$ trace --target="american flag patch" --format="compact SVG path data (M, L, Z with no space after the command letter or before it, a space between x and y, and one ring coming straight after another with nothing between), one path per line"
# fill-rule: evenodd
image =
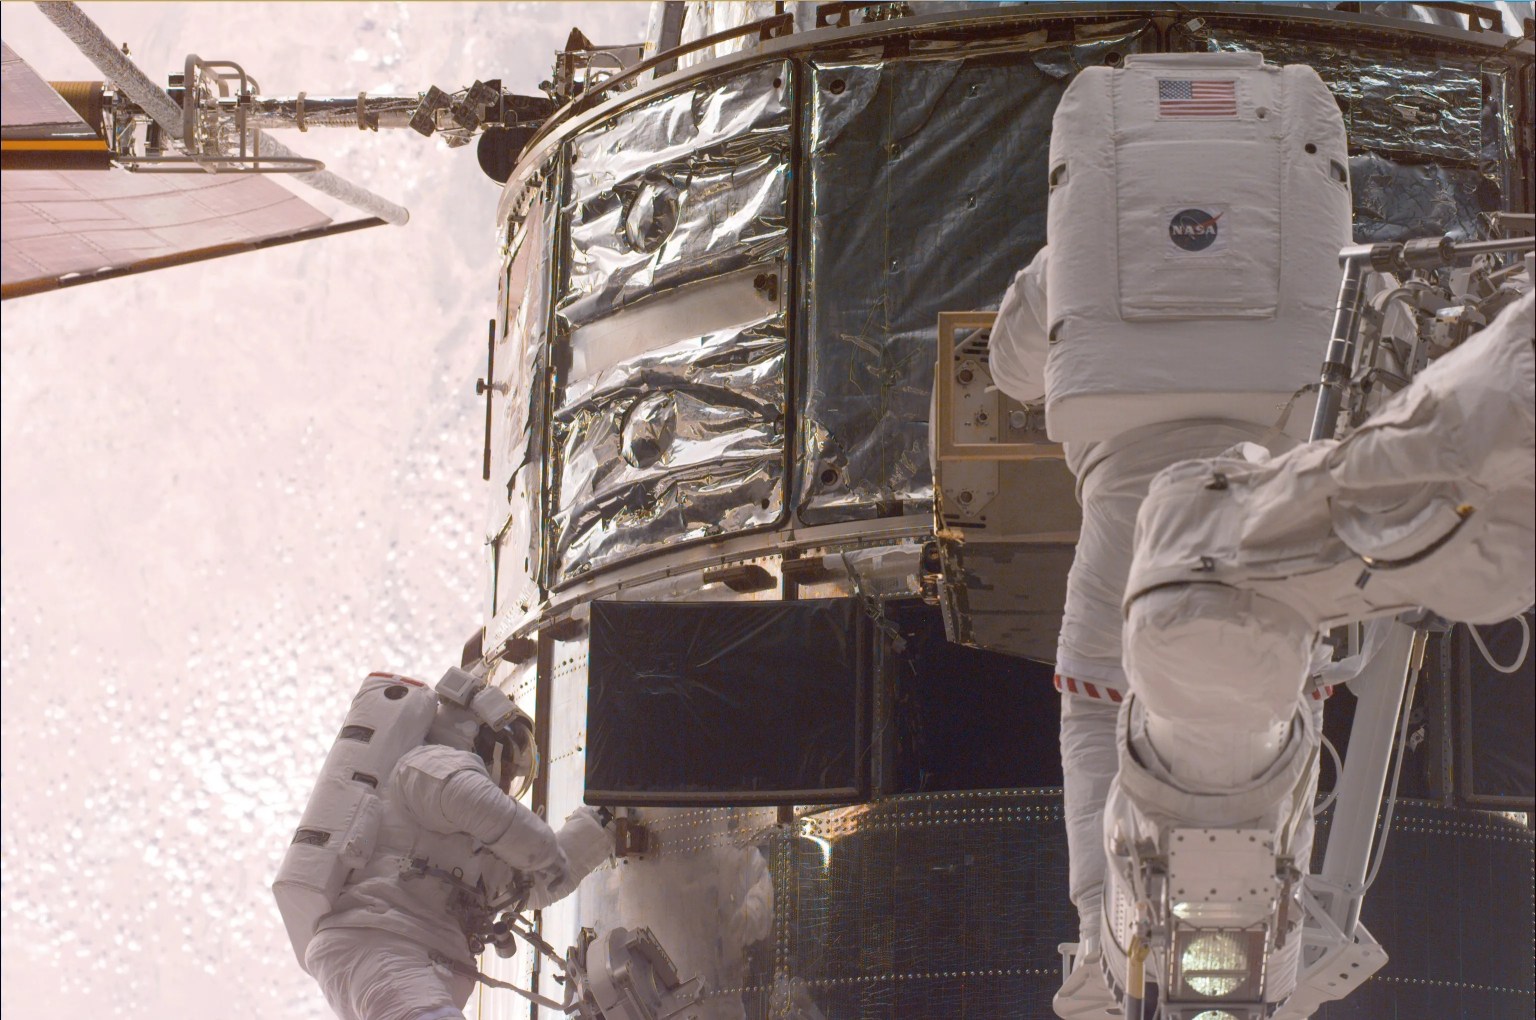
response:
M1231 80L1158 79L1158 112L1160 117L1232 117L1237 116L1236 82Z

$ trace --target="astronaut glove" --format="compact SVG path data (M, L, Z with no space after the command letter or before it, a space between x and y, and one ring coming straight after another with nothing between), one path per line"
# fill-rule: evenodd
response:
M615 835L612 827L603 825L601 809L583 805L571 813L556 834L556 839L578 881L607 861L615 851Z
M535 873L527 905L531 909L538 909L565 897L575 890L588 874L608 861L614 850L614 836L611 828L603 826L599 809L583 806L572 812L555 835L561 854L558 870L551 868Z
M524 905L526 909L541 909L565 897L579 884L579 876L574 881L568 863L563 854L556 862L532 874L530 891Z

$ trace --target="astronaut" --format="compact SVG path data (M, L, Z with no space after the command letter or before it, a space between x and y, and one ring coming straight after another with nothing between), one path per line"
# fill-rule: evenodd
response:
M388 674L372 674L359 690L273 887L296 953L339 1017L348 1020L459 1020L477 981L473 953L482 948L498 911L541 908L567 895L613 852L613 839L601 812L579 808L558 832L508 793L515 777L529 777L533 766L532 725L501 691L455 668L432 690L413 680Z
M1088 68L1067 88L1054 117L1049 156L1048 244L1016 277L1003 299L990 344L990 368L999 388L1022 403L1044 401L1048 435L1064 445L1084 517L1068 585L1056 663L1072 900L1080 916L1077 964L1052 1005L1062 1018L1119 1016L1099 967L1105 874L1103 808L1118 767L1116 718L1131 689L1122 660L1122 611L1138 510L1154 476L1174 462L1217 455L1245 441L1278 453L1294 444L1310 415L1297 393L1315 379L1338 287L1337 252L1351 240L1346 135L1335 100L1311 67L1269 65L1256 53L1132 55L1120 69ZM1230 741L1227 769L1250 780L1269 768L1287 736L1284 728ZM1310 847L1309 810L1298 839ZM1321 704L1309 698L1304 710L1316 720Z

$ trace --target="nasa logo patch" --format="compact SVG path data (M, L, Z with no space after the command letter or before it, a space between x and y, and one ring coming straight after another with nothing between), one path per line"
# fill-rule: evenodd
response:
M1216 249L1221 235L1220 222L1226 210L1209 211L1202 208L1182 208L1173 213L1169 220L1168 231L1170 242L1180 251L1190 253L1201 253Z

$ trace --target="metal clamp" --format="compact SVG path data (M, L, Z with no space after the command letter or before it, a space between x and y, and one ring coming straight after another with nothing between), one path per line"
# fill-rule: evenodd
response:
M1355 367L1357 344L1365 293L1364 280L1367 270L1382 273L1442 268L1479 255L1529 251L1536 247L1536 239L1531 237L1457 242L1448 236L1413 239L1406 242L1348 246L1340 251L1339 258L1343 270L1331 334L1320 376L1319 394L1309 438L1313 440L1334 438L1344 395Z
M1029 460L1042 458L1061 459L1065 456L1061 444L1049 442L983 443L961 442L957 439L954 418L956 399L956 333L961 330L990 330L998 314L990 311L967 311L963 312L940 312L938 323L938 359L935 373L936 389L934 420L930 425L935 431L936 456L939 461L982 461Z

